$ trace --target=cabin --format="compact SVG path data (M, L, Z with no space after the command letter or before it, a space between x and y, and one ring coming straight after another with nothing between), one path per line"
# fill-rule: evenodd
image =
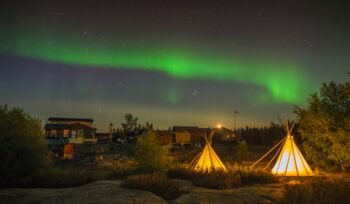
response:
M202 142L204 133L210 132L210 129L208 128L201 128L194 126L174 126L173 128L173 132L177 135L175 141L175 143L184 144L199 144Z
M214 142L231 143L237 142L238 139L235 134L234 131L224 127L220 127L222 128L216 130L214 135L212 139Z
M156 130L155 133L157 139L161 145L169 145L173 144L175 140L174 139L174 133L172 131L166 130Z
M70 142L67 143L79 144L88 143L92 144L96 144L97 140L95 137L95 133L96 129L93 126L93 119L77 118L54 118L52 117L47 120L45 127L45 135L46 139L50 140L59 139L66 139Z
M75 145L86 143L90 143L94 144L98 141L95 137L95 133L96 129L93 126L93 119L75 118L56 118L50 117L47 121L44 128L45 130L45 138L47 142L49 148L57 158L72 159L74 156L74 149Z
M96 132L95 135L96 140L97 138L97 143L108 143L112 141L112 132L106 133L100 133Z

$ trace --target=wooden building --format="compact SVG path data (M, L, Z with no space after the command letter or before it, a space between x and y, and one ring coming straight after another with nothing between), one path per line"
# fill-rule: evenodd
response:
M95 137L95 133L96 129L93 126L93 119L73 118L49 118L46 123L44 128L45 130L45 136L47 143L49 147L56 157L67 159L72 159L74 156L74 146L79 144L88 143L96 143L97 139Z
M95 137L95 133L96 129L93 126L93 119L75 118L49 118L46 123L45 128L45 135L46 139L65 138L69 140L69 143L77 144L88 143L95 143L98 141Z

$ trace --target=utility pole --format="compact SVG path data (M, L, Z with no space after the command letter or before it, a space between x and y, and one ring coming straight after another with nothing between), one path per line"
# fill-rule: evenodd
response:
M239 112L236 110L234 110L234 132L236 132L236 128L237 116L236 116ZM240 142L240 133L239 135L239 138L238 138Z
M236 110L234 110L234 130L236 130L236 116L238 113L238 111Z

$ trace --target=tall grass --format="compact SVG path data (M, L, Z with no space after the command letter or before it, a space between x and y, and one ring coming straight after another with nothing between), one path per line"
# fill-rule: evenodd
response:
M180 186L177 182L167 179L167 177L163 174L158 173L154 173L152 174L148 174L134 175L129 177L125 180L123 182L120 187L126 188L144 190L152 192L161 197L167 200L175 199L179 197L180 196L182 192L180 188Z
M74 187L83 185L100 180L106 180L126 178L130 175L135 173L134 169L107 170L95 169L71 168L63 168L51 167L40 171L36 174L30 177L25 180L15 180L10 183L12 184L5 185L0 187L11 187L34 188L55 188Z
M219 189L227 189L237 187L243 185L247 185L257 183L273 183L278 181L278 178L272 175L268 172L260 170L250 170L246 168L229 168L228 172L217 171L207 172L196 172L191 169L184 166L185 167L179 167L172 169L168 170L167 174L169 178L185 179L191 181L195 186L208 188Z
M313 179L301 184L290 185L286 185L283 190L283 196L279 202L281 204L291 204L306 203L329 204L350 204L350 183L343 180L329 180Z

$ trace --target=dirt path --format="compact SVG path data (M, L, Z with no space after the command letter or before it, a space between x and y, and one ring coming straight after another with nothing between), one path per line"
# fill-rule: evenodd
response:
M174 204L187 203L218 203L222 204L227 203L267 203L273 203L281 194L281 190L282 184L277 184L255 185L226 190L218 190L199 188L193 186L190 182L182 180L176 180L182 184L184 192L178 199L170 201L166 201L152 193L144 191L120 188L120 181L100 181L74 188L50 189L40 188L42 189L4 189L0 190L0 199L1 203L25 203L30 204L34 203L53 204L72 204L87 203L91 204L98 203L150 203L154 204L163 203L170 203Z

